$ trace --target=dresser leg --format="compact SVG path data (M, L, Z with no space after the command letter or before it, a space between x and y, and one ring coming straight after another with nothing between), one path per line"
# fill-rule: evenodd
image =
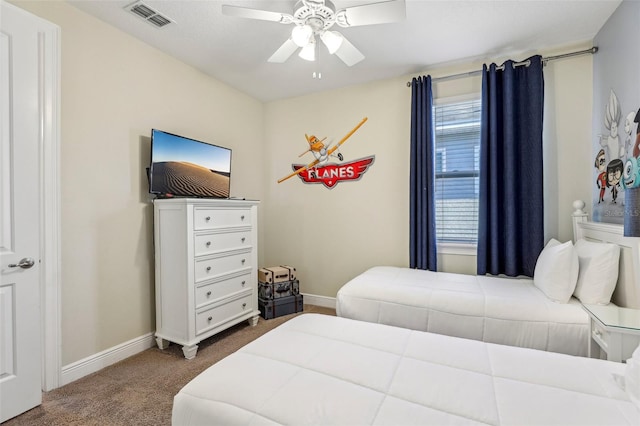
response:
M255 327L258 323L259 319L259 315L255 315L247 320L249 324L253 327Z
M156 342L159 349L163 350L167 348L169 346L170 342L166 340L159 337L156 337Z
M195 358L198 349L198 345L194 345L188 346L186 345L182 347L183 353L186 359L191 359Z

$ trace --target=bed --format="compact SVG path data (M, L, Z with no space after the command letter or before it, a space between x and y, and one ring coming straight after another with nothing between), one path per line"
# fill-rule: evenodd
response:
M640 348L628 364L495 344L319 314L301 314L269 332L204 371L184 387L174 398L172 425L220 424L225 425L267 424L328 425L487 424L492 425L555 424L560 425L636 425L640 423L640 412L636 405L640 391Z
M587 355L589 336L589 319L580 302L605 304L611 301L619 306L640 308L640 257L637 239L622 237L622 225L589 222L581 208L576 208L573 217L575 248L569 241L562 246L567 250L581 249L575 271L570 273L569 263L559 260L557 252L553 254L545 248L539 258L534 279L463 275L395 267L374 267L353 278L338 291L336 299L337 316L370 322L374 322L489 342L582 356ZM551 254L546 257L547 262L556 262L555 266L548 267L547 276L538 277L539 266L545 252ZM572 273L576 273L571 290L557 276L564 273L570 282ZM603 246L611 256L604 259L601 253L593 254ZM606 288L597 288L605 279L609 281ZM560 296L554 293L559 287L562 291ZM558 250L558 245L548 250Z
M533 285L533 279L513 279L435 272L396 267L374 267L357 276L338 291L336 302L336 313L342 317L390 325L495 343L505 344L583 356L587 354L588 318L577 299L571 298L567 304L554 303Z

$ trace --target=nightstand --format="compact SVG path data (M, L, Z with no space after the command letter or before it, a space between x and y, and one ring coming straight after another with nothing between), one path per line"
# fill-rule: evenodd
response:
M618 307L614 305L596 305L582 304L583 308L589 314L589 335L588 356L599 358L600 350L606 353L606 360L621 362L629 358L640 343L640 310L636 309Z

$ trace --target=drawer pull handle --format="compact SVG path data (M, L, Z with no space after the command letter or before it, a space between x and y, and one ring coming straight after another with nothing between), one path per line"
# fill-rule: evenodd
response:
M242 259L241 262L244 266L246 259Z
M600 337L602 337L602 335L600 331L601 330L595 330L594 332L595 336Z
M206 271L207 273L211 271L211 267L209 265L206 269Z
M212 316L209 316L207 320L210 322L211 320L212 322Z
M207 241L206 244L207 247L210 247L211 243L210 241Z
M210 216L206 216L205 219L205 221L209 222L211 219L211 217Z
M245 237L242 237L241 240L242 243L244 243L246 239Z
M207 297L210 297L212 293L211 291L208 291L206 294Z
M242 286L245 286L246 282L246 281L243 280L241 283Z
M246 219L245 218L244 214L243 216L242 214L240 218L242 219L240 220L242 220Z
M242 304L242 305L243 310L246 306L246 302Z

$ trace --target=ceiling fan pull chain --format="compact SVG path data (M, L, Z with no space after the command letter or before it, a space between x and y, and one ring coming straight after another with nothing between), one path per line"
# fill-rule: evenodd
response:
M313 79L315 79L319 80L322 78L321 67L320 53L318 49L316 58L315 65L314 63L316 69L312 74Z

